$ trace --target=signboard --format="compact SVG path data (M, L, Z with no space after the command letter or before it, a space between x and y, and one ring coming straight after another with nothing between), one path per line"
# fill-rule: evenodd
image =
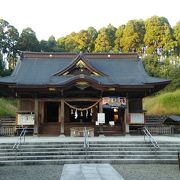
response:
M109 121L109 125L112 126L114 126L115 125L114 121Z
M120 107L124 106L125 108L126 104L126 98L122 97L104 97L103 96L102 101L103 106L118 107Z
M34 125L34 123L35 115L33 114L18 114L17 117L17 125Z
M95 125L99 125L99 122L98 121L94 122L97 124Z
M98 123L101 124L105 123L105 113L98 113Z
M144 124L145 122L144 113L130 113L130 124Z

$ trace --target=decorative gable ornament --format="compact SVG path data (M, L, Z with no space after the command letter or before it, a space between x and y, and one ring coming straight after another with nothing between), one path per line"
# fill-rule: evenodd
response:
M87 61L82 54L79 54L74 60L74 61L62 70L54 74L54 75L58 76L65 75L63 76L72 75L78 75L82 74L90 76L90 75L95 76L106 76L105 74L97 69L87 62Z

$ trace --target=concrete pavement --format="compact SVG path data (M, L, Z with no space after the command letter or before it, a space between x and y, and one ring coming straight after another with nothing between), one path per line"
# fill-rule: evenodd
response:
M25 142L29 143L28 142L38 143L39 142L74 142L83 142L84 138L82 137L73 137L57 136L51 137L53 136L26 136L25 141ZM128 141L144 141L144 136L135 136L128 135L124 136L109 136L89 137L88 140L93 142L94 141L121 141L123 142ZM163 142L167 141L172 142L180 142L180 133L179 135L163 136L153 136L154 139L159 142ZM14 143L17 141L18 137L0 137L0 144L3 143Z

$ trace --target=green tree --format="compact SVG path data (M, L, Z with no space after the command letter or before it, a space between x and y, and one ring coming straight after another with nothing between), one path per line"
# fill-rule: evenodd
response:
M56 47L57 51L63 52L67 51L65 48L66 37L62 37L58 39L57 42Z
M108 35L107 28L101 28L98 33L98 35L95 41L95 52L108 52L112 51L112 48L110 40Z
M115 36L117 28L116 29L113 25L109 24L107 27L107 34L109 38L111 47L113 48L114 46L116 37Z
M9 26L7 30L7 48L8 46L7 51L7 60L9 64L9 69L14 69L15 66L17 61L17 55L18 53L17 44L19 37L19 33L17 29L13 26Z
M121 27L120 25L116 31L115 36L114 53L115 52L121 52L122 50L121 39L123 35L123 32L125 28L125 25L121 25Z
M40 44L40 51L47 52L51 51L49 50L48 41L45 40L41 40L39 44Z
M30 28L29 27L25 29L24 28L20 36L18 41L17 46L20 51L39 51L40 49L39 42L34 31Z
M7 34L6 36L7 32L7 29L9 25L10 24L6 21L2 19L0 19L0 49L2 53L6 53L7 45Z
M91 38L88 32L89 31L83 30L82 30L78 33L76 33L76 37L75 35L74 39L77 44L77 47L76 48L78 51L87 52L88 50L89 45L91 41Z
M97 37L98 33L96 29L94 27L90 27L87 29L88 35L89 33L90 41L88 47L88 52L93 52L95 47L95 41Z
M14 69L17 59L17 54L18 52L17 47L17 43L19 36L18 30L13 26L11 25L6 21L2 19L0 19L0 49L3 56L4 54L7 58L6 59L8 63L9 67L10 68Z
M56 40L54 36L52 34L48 39L48 49L50 50L47 50L53 52L56 51Z
M77 41L75 41L76 34L77 33L73 32L72 33L66 36L65 39L65 50L68 52L77 52L80 50L76 47L78 47L78 45Z
M0 75L1 77L4 71L5 67L3 60L2 54L0 52Z
M145 21L145 26L146 32L144 38L144 42L147 48L146 51L147 54L156 54L160 55L163 54L167 54L171 51L173 50L176 45L176 43L173 38L173 32L171 27L167 19L164 17L153 16Z
M178 21L174 27L173 29L174 31L174 36L177 42L176 52L179 57L180 55L180 21Z
M173 80L172 81L171 84L166 88L169 90L173 90L180 89L180 67L178 66L172 66L169 73L169 79Z
M120 41L121 44L124 52L138 52L140 53L142 49L143 45L143 40L145 32L144 20L130 20L126 25L123 31L123 34Z

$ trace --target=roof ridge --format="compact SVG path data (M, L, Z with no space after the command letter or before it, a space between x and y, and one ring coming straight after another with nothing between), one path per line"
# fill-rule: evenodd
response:
M133 58L138 59L139 57L137 53L112 53L104 52L98 53L94 52L90 53L85 53L79 52L81 53L62 52L36 52L22 51L21 54L21 59L26 58L64 58L74 58L79 55L80 55L86 58L86 57L92 59L100 59L107 58L111 59L115 58L120 59L126 58L127 59L131 59Z

